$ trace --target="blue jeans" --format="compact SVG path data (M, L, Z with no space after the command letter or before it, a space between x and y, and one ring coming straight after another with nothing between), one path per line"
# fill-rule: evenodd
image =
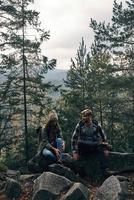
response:
M57 159L54 153L52 152L50 152L52 151L47 149L47 148L44 148L42 152L43 156L46 158L55 162L57 161ZM61 149L61 148L63 141L61 138L57 138L56 141L56 143L57 149ZM61 153L60 156L61 160L63 158L64 154L65 153Z

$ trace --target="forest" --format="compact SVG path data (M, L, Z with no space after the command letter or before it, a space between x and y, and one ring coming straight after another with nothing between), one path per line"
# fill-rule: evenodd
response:
M59 117L59 121L66 144L66 152L71 152L71 137L75 127L79 120L79 115L82 110L89 107L93 110L94 118L100 123L106 134L108 141L112 146L112 151L134 153L134 0L130 0L126 1L125 5L114 0L112 17L109 23L97 21L91 18L89 22L89 28L94 32L94 41L90 49L87 49L83 36L78 46L75 58L71 58L71 65L68 70L66 79L64 81L64 87L55 85L44 80L48 71L56 68L56 58L50 59L46 56L42 54L41 45L47 40L51 40L50 33L41 26L39 14L36 10L32 10L29 5L35 2L31 0L0 0L0 48L1 52L0 57L0 147L0 162L6 164L9 168L16 169L23 168L29 159L36 155L38 144L38 136L35 130L40 126L44 126L47 119L48 112L52 110L56 111ZM53 92L57 91L61 93L56 99L51 96Z

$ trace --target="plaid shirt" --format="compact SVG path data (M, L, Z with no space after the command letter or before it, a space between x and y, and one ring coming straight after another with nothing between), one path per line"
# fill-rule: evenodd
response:
M104 133L104 132L99 124L98 124L93 123L92 125L93 126L89 128L91 129L90 132L92 133L88 134L90 133L86 134L88 133L85 134L85 130L87 126L84 123L80 122L76 125L76 127L72 136L71 143L73 152L74 151L78 151L78 141L79 139L87 142L89 141L92 142L100 142L100 141L104 142L106 141L106 137Z

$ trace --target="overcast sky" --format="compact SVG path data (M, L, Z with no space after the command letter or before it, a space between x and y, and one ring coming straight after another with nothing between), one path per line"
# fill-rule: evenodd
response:
M98 21L104 21L110 22L112 14L113 0L35 0L35 9L40 12L40 19L42 23L42 27L50 31L50 40L44 43L42 47L43 54L49 57L50 59L53 58L57 59L57 68L69 68L70 64L70 59L75 57L80 41L83 36L88 49L93 41L93 32L91 28L89 28L90 19L92 18ZM117 1L120 2L120 0Z

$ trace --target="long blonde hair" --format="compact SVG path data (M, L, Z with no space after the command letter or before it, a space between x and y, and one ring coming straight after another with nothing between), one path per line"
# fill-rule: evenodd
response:
M53 110L49 112L48 117L48 121L58 121L58 116L55 110Z

